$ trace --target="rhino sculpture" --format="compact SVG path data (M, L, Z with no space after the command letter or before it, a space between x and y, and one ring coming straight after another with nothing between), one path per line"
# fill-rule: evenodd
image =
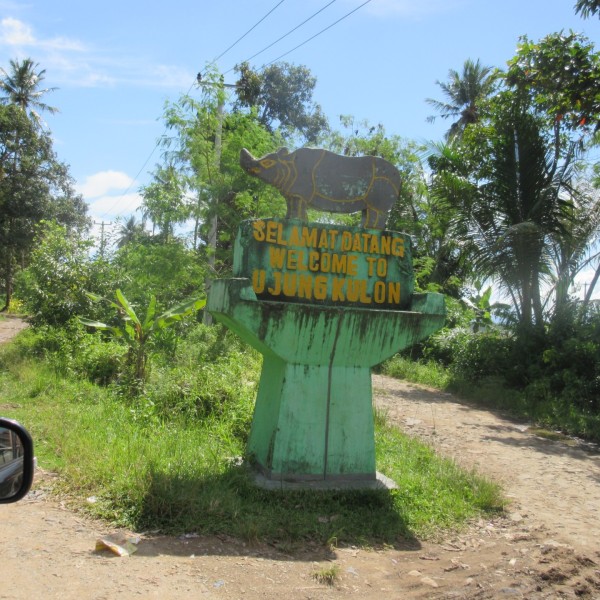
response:
M389 212L399 196L401 182L398 170L389 162L381 158L372 156L356 157L341 156L322 149L301 148L291 152L281 147L277 152L268 154L261 158L255 158L245 149L241 149L240 164L246 172L272 185L279 190L287 201L287 219L307 220L307 208L342 213L362 212L361 226L368 228L384 229Z

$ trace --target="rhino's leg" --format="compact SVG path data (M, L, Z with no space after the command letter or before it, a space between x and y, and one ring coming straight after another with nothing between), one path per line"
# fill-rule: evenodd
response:
M306 221L307 219L307 208L305 200L300 196L291 196L286 198L287 202L287 210L286 219L300 219Z
M367 206L362 212L361 226L366 228L379 229L384 229L386 224L387 216L387 212L384 212L377 210L370 206Z

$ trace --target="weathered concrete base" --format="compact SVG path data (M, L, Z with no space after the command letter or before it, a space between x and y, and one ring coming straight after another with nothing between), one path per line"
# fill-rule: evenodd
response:
M328 489L342 488L342 481L346 490L377 486L371 380L371 368L396 352L423 339L441 327L445 321L444 298L438 294L412 295L410 311L378 310L257 300L250 279L241 278L213 281L207 305L213 316L262 353L264 357L251 431L246 449L270 480L277 481L276 486L282 487L282 480L296 482L314 489L321 485Z
M299 480L273 479L269 478L259 471L254 470L250 470L250 474L256 486L266 490L304 490L327 491L374 490L386 490L397 489L397 485L393 480L378 472L375 478L361 479L363 478L348 478L338 477L330 479L311 480Z

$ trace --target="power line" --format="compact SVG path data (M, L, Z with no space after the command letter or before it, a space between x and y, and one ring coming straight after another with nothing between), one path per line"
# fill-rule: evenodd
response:
M330 2L307 18L298 25L270 44L258 52L243 61L244 62L248 62L261 54L279 42L304 25L315 17L327 8L338 0L331 0ZM231 72L235 67L233 67L224 73L225 74Z
M284 57L305 45L326 31L330 29L351 15L358 10L372 1L373 0L367 0L331 24L295 47L266 64L261 67L263 69L278 61Z
M272 8L258 21L239 38L217 57L212 61L215 63L234 47L281 5L286 0L281 0ZM151 152L133 179L132 183L129 186L115 201L115 203L124 198L129 193L135 182L147 165L156 151L160 144L160 138L158 139ZM195 80L188 89L186 95L189 95L196 82ZM168 128L166 126L161 137L163 138ZM105 217L109 213L104 213Z
M275 6L254 25L232 44L223 52L218 56L214 60L215 63L234 47L252 31L261 23L286 0L280 0Z
M305 45L344 20L373 0L367 0L315 34L285 53L261 67L263 69L278 61ZM255 24L223 52L215 58L213 62L217 61L221 58L243 39L261 23L286 0L281 0L271 9ZM330 2L291 30L248 59L248 61L264 52L305 24L337 0L331 0ZM154 154L160 143L158 140L152 151L136 175L133 181L127 189L117 200L118 201L127 195L135 182ZM195 80L188 90L187 94L189 94L195 83ZM229 73L233 68L225 72L224 74Z

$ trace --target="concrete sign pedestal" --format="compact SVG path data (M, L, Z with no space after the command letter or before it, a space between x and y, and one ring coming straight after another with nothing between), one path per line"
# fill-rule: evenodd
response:
M236 239L233 279L213 281L206 306L213 316L262 353L264 360L247 453L267 488L287 484L304 487L340 487L365 488L381 486L376 470L371 381L371 368L400 350L421 341L443 326L445 318L444 300L441 294L412 294L413 279L409 237L395 232L326 225L306 224L297 221L270 219L244 222Z

